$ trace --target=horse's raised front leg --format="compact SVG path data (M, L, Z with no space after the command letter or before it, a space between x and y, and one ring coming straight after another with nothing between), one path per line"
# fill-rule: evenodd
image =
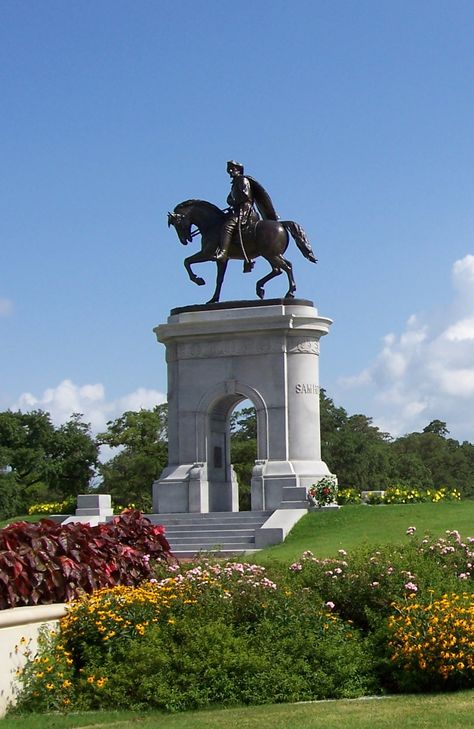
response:
M220 298L220 294L228 261L226 260L224 261L217 261L216 263L217 267L216 286L214 293L211 299L207 302L208 304L217 303Z
M195 275L191 267L191 264L198 263L206 262L210 260L209 255L203 251L200 251L195 254L189 257L185 258L184 263L185 268L191 281L200 286L205 285L205 280L201 277Z
M256 293L259 298L263 300L265 293L264 287L266 283L282 273L281 269L274 263L270 263L272 266L272 271L264 277L257 281L256 288Z

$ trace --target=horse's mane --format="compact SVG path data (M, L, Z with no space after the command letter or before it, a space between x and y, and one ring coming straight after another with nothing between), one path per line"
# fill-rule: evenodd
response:
M213 212L218 214L223 215L222 210L214 204L204 200L195 199L191 199L182 202L177 205L174 210L175 213L179 213L182 212L183 208L194 206L198 206L204 208L206 208L209 212Z

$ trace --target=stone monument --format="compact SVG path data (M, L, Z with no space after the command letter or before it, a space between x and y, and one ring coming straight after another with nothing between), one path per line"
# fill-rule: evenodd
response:
M306 508L306 488L330 471L321 459L319 417L319 339L328 332L331 320L320 316L311 301L279 299L258 303L246 301L173 309L167 323L155 328L158 340L165 344L168 369L169 464L152 490L154 512L181 512L238 511L238 489L230 458L230 415L237 404L247 398L254 405L257 416L257 460L253 469L251 489L251 504L253 511L283 508Z
M168 217L168 224L174 226L181 242L186 246L197 234L201 234L201 250L183 261L190 279L199 286L206 282L192 271L191 264L216 261L217 277L214 294L207 304L172 309L166 323L154 328L158 341L165 345L168 371L168 418L169 464L153 486L153 508L155 513L238 511L238 484L230 459L230 415L241 401L250 400L257 412L257 459L252 473L251 504L252 511L293 510L299 513L308 506L306 495L308 487L330 472L321 458L319 403L319 340L328 332L331 320L319 315L311 301L295 298L296 287L290 261L283 256L292 237L303 256L312 263L317 263L306 234L296 222L280 220L266 191L254 178L244 174L243 166L231 160L227 168L231 178L230 207L223 211L204 200L190 200L180 203ZM244 272L251 272L254 258L265 257L272 271L256 283L256 295L263 300L265 283L285 272L290 286L283 299L218 303L228 259L238 259L244 262Z

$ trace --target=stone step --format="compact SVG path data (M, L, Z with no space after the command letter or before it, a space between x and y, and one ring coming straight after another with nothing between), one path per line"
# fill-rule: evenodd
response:
M228 530L235 529L255 529L265 523L266 519L261 519L259 520L251 521L221 522L217 520L215 521L206 521L200 522L196 521L170 522L163 520L159 520L155 523L163 526L167 529L174 529L205 530L224 529Z
M173 555L179 559L192 559L197 558L202 554L208 555L209 554L220 557L226 557L230 559L246 558L247 556L255 553L259 550L252 547L248 547L237 544L232 545L226 545L225 548L203 548L198 550L191 545L181 547L173 551Z
M243 552L256 549L254 542L242 542L239 540L234 541L230 541L223 544L212 542L208 544L204 543L203 544L191 542L183 542L176 546L176 548L171 550L174 555L182 552L190 552L196 554L202 551L209 552L220 552L224 551L229 552Z
M225 523L229 522L234 523L241 523L247 521L255 522L264 521L271 515L272 511L246 511L244 512L220 512L198 513L168 513L148 514L144 515L153 523L180 523L194 521L197 523L209 522L214 522Z
M208 535L201 533L188 534L178 536L165 534L166 538L172 543L177 544L185 543L196 544L201 543L209 545L222 544L233 542L240 542L243 544L248 544L255 541L255 534L243 535L230 532L226 534L221 533L217 534Z
M169 539L171 535L175 538L183 538L187 535L193 537L197 534L201 535L205 538L210 538L237 534L243 537L254 536L256 530L252 528L240 529L230 528L198 529L192 529L184 525L179 526L166 527L166 534Z
M279 509L307 509L308 507L308 503L306 500L302 501L303 500L299 500L295 501L284 501L280 504Z
M231 554L255 551L255 533L267 520L271 516L272 511L250 511L244 512L175 513L146 515L153 523L162 525L165 529L165 535L175 556L192 556L202 552L220 554Z

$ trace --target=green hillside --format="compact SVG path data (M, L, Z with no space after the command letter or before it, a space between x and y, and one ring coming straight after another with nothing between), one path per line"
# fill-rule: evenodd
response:
M304 550L309 550L319 557L331 557L336 555L339 549L351 550L353 547L365 544L375 545L393 543L402 543L407 539L406 532L408 527L415 526L418 534L422 535L427 532L434 536L442 535L446 530L457 530L465 537L474 535L474 500L458 502L430 503L367 506L363 505L347 505L338 510L323 510L311 512L302 519L292 530L283 544L263 550L255 556L257 562L263 562L274 559L287 562L298 558Z

